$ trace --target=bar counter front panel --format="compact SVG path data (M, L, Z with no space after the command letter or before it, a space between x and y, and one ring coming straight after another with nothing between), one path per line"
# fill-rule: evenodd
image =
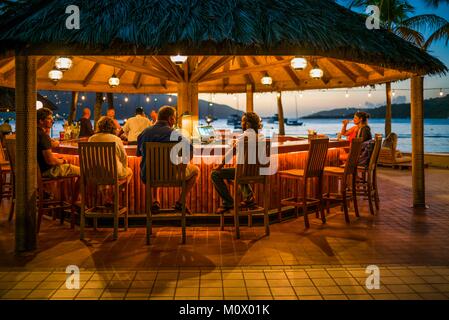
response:
M210 178L212 170L222 158L222 154L230 147L226 145L202 145L194 147L194 157L191 161L200 168L200 175L197 183L187 198L187 204L193 213L213 213L221 205L221 199L215 190ZM304 168L307 158L309 145L307 139L298 141L285 141L277 144L277 155L271 155L277 158L277 170L300 169ZM140 167L141 157L136 157L136 146L124 146L128 156L128 166L133 170L133 177L129 189L129 207L131 215L145 214L145 186L140 179ZM52 150L71 164L79 165L77 142L66 143L62 142L59 147ZM338 165L341 148L349 146L347 141L330 141L326 164L326 166ZM180 192L180 188L162 188L159 192L162 208L167 208L172 206L178 198ZM270 178L270 209L277 208L280 195L277 176L273 174ZM292 182L282 183L282 198L292 196L294 190L302 191L302 183ZM325 179L323 191L326 191L329 185L331 192L337 191L337 181L333 179ZM258 204L263 206L263 199L257 195L262 193L262 187L257 187L255 191ZM311 196L316 194L317 190L314 183L310 183L308 192ZM233 184L230 183L231 194L234 194Z

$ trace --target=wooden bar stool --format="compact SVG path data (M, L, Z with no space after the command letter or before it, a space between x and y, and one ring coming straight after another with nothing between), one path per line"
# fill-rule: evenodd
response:
M16 144L15 135L4 139L6 150L6 154L9 161L10 171L11 197L10 211L9 212L8 221L11 221L13 217L14 213L15 203L15 156Z
M298 194L294 197L282 199L281 195L278 209L280 214L282 206L294 206L296 210L301 206L303 210L305 227L308 228L310 227L307 210L308 206L316 205L316 212L318 218L318 212L321 211L321 217L323 224L326 221L324 212L322 195L323 181L323 171L327 155L329 142L329 138L317 138L310 140L310 144L308 156L305 169L293 169L278 172L278 178L281 194L282 188L281 183L283 178L285 180L299 180L303 182L303 191L301 195ZM315 179L317 180L318 190L318 199L307 197L307 187L309 179Z
M369 162L367 166L358 166L357 170L358 172L358 176L356 181L357 195L361 195L367 197L369 205L369 208L371 215L375 215L374 205L377 211L380 206L380 201L378 192L377 181L377 166L379 158L382 141L382 134L376 134L375 137L373 150L371 154Z
M127 231L128 227L128 186L129 182L126 178L119 179L117 167L116 148L115 142L79 142L79 152L81 179L81 191L80 240L84 239L85 218L89 217L94 219L94 228L96 228L98 218L113 218L113 240L118 239L119 218L123 216L124 222L124 230ZM113 203L112 208L98 205L96 200L91 208L86 209L86 202L91 199L92 194L88 196L87 191L94 190L97 192L99 186L112 186L113 190ZM120 205L120 192L124 192L122 205Z
M340 185L340 189L338 193L330 193L330 185L328 182L328 189L323 198L326 202L326 206L329 213L329 205L331 201L342 202L346 224L350 222L348 211L348 200L353 200L354 205L355 215L359 218L359 213L356 194L357 165L362 145L362 138L357 138L352 140L349 156L344 167L333 167L324 166L324 177L336 177L339 181ZM351 177L351 188L349 188L348 181Z
M0 202L4 198L11 199L13 187L12 186L12 171L10 163L7 154L4 149L4 144L0 139Z
M146 235L147 245L151 244L152 224L153 220L180 220L182 232L182 244L186 244L186 171L187 165L180 160L178 164L173 163L170 156L172 148L176 146L178 142L169 143L145 142L146 158L146 210L147 230ZM153 199L152 196L152 188L163 188L165 187L176 187L181 188L181 196L182 212L179 213L171 209L163 209L159 210L157 215L153 215L152 208Z
M252 226L252 215L262 213L264 218L264 223L265 233L267 236L270 234L268 213L270 196L269 193L270 188L269 183L269 174L271 149L270 148L270 144L265 141L266 140L256 141L253 146L248 144L248 137L245 137L243 143L243 149L238 148L236 157L237 161L234 183L234 189L235 193L234 198L234 221L236 238L240 240L240 233L239 218L242 214L248 216L248 227ZM257 207L253 209L241 210L240 207L241 195L239 191L239 185L261 184L263 188L262 197L263 195L263 207ZM221 215L220 221L221 231L224 227L224 215ZM263 162L259 151L264 149L266 150L264 156L266 157Z

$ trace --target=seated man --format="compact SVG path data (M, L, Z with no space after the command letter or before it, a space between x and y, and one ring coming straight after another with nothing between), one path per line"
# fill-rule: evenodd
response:
M224 181L225 180L233 180L235 177L235 168L223 168L225 162L238 148L240 143L243 143L245 137L249 138L251 134L257 134L256 139L259 140L263 139L263 135L258 133L262 126L260 117L255 112L248 112L243 114L241 122L244 133L239 137L234 145L223 158L222 163L212 171L211 176L212 181L216 190L222 199L223 200L222 205L216 212L218 214L223 214L233 209L234 207L234 201ZM241 185L241 190L244 200L241 205L246 208L255 208L256 204L250 185Z
M142 156L140 167L141 169L141 179L143 183L146 183L146 164L145 143L148 142L177 142L172 140L171 139L174 131L173 127L176 122L176 109L169 106L164 106L158 111L157 121L154 126L147 127L139 136L138 139L137 156ZM186 189L187 194L191 191L199 175L199 168L193 164L189 163L186 170ZM159 200L155 200L152 205L152 210L156 211L160 209L160 204ZM182 210L182 205L179 197L175 205L175 210L180 211ZM159 199L156 189L153 189L153 195L155 199ZM193 146L190 144L190 157L193 158ZM190 210L186 207L186 212L190 215ZM182 137L180 134L178 142Z
M117 134L121 131L121 127L118 121L115 117L115 109L113 108L109 108L107 111L106 116L111 117L109 118L113 119L116 130L117 131L113 134L119 135Z
M94 132L90 118L91 116L91 112L89 108L84 108L83 110L83 114L79 121L80 125L79 139L80 138L93 136Z
M10 134L12 132L12 128L10 124L9 123L9 119L5 119L2 125L0 125L0 133L4 134L5 135Z
M119 137L123 132L126 136L129 144L137 144L137 139L141 132L151 125L151 123L149 119L145 117L143 107L137 107L135 111L135 116L128 119L118 135Z
M65 159L57 159L51 150L52 146L52 141L47 132L49 132L53 124L52 110L46 108L42 108L37 111L37 159L42 177L53 178L71 176L80 176L80 168L71 164L68 164ZM75 187L74 194L76 199L79 192L79 180L78 178Z

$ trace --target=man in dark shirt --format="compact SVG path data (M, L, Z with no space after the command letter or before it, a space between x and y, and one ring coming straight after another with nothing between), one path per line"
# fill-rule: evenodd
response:
M146 183L146 165L145 142L172 142L181 141L182 137L180 134L176 133L173 127L176 122L176 109L169 106L163 106L158 113L157 121L154 125L147 128L138 136L138 141L137 156L142 156L140 167L141 169L141 179L143 183ZM188 194L191 191L199 175L199 168L195 165L188 163L186 171L186 190ZM157 200L152 203L152 210L157 211L160 207L160 202ZM176 210L182 210L180 199L177 200L175 207ZM193 156L193 147L190 143L190 151L191 159ZM157 190L153 194L155 199L158 199ZM187 208L187 212L190 213L190 212Z
M52 127L53 123L52 111L47 108L42 108L37 111L37 159L40 170L43 177L56 178L54 177L76 176L80 176L80 168L76 166L67 163L66 159L57 159L51 151L52 145L50 136L46 132ZM74 189L76 196L79 191L79 179L78 179Z
M83 114L79 121L80 125L80 129L79 138L93 136L94 132L91 121L90 122L91 112L89 108L84 108L83 110Z

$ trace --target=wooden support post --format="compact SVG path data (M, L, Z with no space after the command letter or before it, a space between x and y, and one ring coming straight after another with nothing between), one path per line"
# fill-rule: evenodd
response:
M182 114L188 113L192 118L193 126L191 126L191 130L198 123L199 117L198 91L198 83L186 82L178 82L178 103L177 108L178 124L181 128L182 124ZM195 132L189 132L190 136Z
M77 103L78 101L79 92L75 91L72 91L72 95L70 111L68 119L68 123L71 124L76 120Z
M285 135L285 128L284 117L282 101L282 92L279 91L277 94L278 113L279 129L279 135Z
M247 84L246 87L246 111L249 112L254 112L254 86L251 84Z
M96 100L94 108L94 128L96 128L97 123L101 116L102 107L103 101L103 94L98 92L96 94Z
M423 95L424 79L420 76L411 78L411 123L412 145L412 178L413 200L413 206L419 208L426 207L425 198L425 183L424 160L424 124L423 117L424 113L423 106Z
M16 115L16 169L15 185L16 201L15 242L15 249L16 253L32 251L36 249L36 219L37 181L37 132L36 101L37 97L36 80L36 60L34 57L22 56L15 56L15 65L16 89L15 93Z
M386 104L385 123L385 137L389 137L387 136L391 133L392 121L392 97L391 82L387 82L386 85Z

